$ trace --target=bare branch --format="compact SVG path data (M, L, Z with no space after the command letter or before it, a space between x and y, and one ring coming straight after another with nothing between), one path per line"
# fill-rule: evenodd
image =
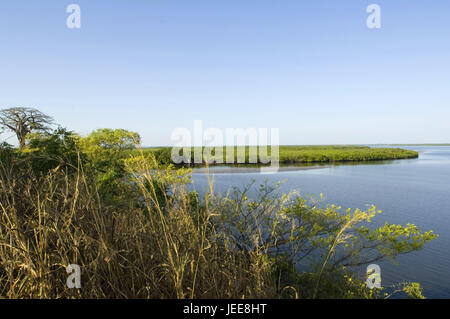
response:
M16 108L11 108L0 110L0 128L15 132L21 149L25 146L26 138L29 133L36 132L44 132L49 130L51 125L54 123L52 118L46 115L38 110L33 108L15 107Z

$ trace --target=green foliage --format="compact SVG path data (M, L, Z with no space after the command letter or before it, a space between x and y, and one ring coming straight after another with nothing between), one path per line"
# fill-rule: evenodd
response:
M105 161L124 157L124 151L134 149L140 144L140 137L138 133L128 131L121 129L109 129L99 129L93 132L86 137L80 139L79 144L83 151L96 161Z
M9 144L5 142L1 142L3 143L0 143L0 161L2 161L6 162L10 161L10 158L15 152L12 146Z
M286 164L324 163L349 162L376 161L385 160L408 159L418 157L418 152L396 148L372 148L365 146L279 146L279 164ZM250 158L255 158L260 163L259 150L257 147L252 148L248 147L234 147L234 163L238 163L238 155L241 151L245 156L245 163L250 163ZM145 152L154 154L158 162L168 164L172 163L171 156L171 148L147 148ZM226 157L227 151L224 146L223 151L223 163L226 163ZM191 163L193 165L195 148L191 150ZM268 146L268 156L271 156L271 148ZM206 150L203 147L203 152ZM204 163L206 162L204 157Z
M156 150L154 153L155 158L159 165L160 164L168 164L172 163L171 154L171 149L169 148L163 148Z
M403 290L410 298L415 299L425 299L425 298L422 293L423 293L423 289L421 287L419 283L409 283L411 284L407 284L403 289Z
M280 163L321 163L340 162L363 161L389 160L415 158L418 158L418 152L396 148L380 148L358 147L309 147L304 148L300 147L280 147Z
M369 291L362 282L349 276L346 270L370 264L388 258L394 259L398 255L421 249L423 245L438 236L431 231L423 232L416 226L409 223L405 226L389 224L376 228L369 228L368 225L379 211L373 206L364 211L359 209L342 211L341 207L333 205L323 205L323 198L307 200L295 194L278 194L277 187L260 185L257 200L252 199L248 196L249 186L242 191L235 189L231 194L224 197L217 197L213 207L217 213L213 220L218 229L228 241L231 248L248 252L263 251L274 261L274 273L281 287L288 286L303 298L338 298L344 296L355 298L379 297L381 292ZM303 269L298 273L293 269Z
M93 170L97 176L97 184L98 190L104 201L111 204L117 201L127 202L126 199L130 186L121 182L125 175L124 159L129 155L129 151L135 149L140 142L140 137L138 133L128 131L121 129L100 129L93 132L86 137L79 139L78 144L82 151L86 155Z
M45 174L49 171L61 167L72 170L76 169L79 163L83 163L85 160L85 156L81 154L77 146L77 141L79 137L74 133L63 128L59 128L52 132L34 133L28 135L29 143L21 152L22 156L28 156L31 160L31 165L34 171L35 172Z

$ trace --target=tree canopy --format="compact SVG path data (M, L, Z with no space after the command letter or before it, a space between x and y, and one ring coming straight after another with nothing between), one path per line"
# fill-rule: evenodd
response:
M82 139L82 144L88 152L97 150L108 151L112 153L120 152L124 150L136 148L136 147L140 142L140 137L138 133L133 132L122 129L112 129L107 128L103 129L99 129L93 132L86 137Z
M0 110L0 127L4 130L8 130L14 132L16 135L21 149L25 146L27 135L33 132L43 132L48 131L53 122L53 118L33 108L19 107Z

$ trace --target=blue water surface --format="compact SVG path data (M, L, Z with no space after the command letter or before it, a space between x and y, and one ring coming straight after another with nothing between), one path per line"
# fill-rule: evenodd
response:
M233 186L242 187L254 179L257 186L267 180L271 183L283 181L282 190L286 192L297 190L302 194L318 195L323 192L327 201L348 208L364 208L372 203L384 212L373 221L379 226L387 221L397 224L413 223L425 230L432 230L439 235L439 238L427 244L423 250L397 257L398 266L389 261L380 262L383 286L406 281L420 282L424 290L424 295L429 298L450 298L450 146L411 146L406 148L418 151L420 155L418 159L351 165L339 165L317 169L281 172L270 175L256 173L223 173L214 175L216 190L224 192ZM205 188L207 181L204 174L193 174L194 184L197 189Z

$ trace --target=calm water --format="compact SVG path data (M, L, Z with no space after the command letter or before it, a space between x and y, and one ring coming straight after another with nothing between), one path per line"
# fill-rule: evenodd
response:
M225 191L234 186L241 187L255 179L257 186L266 180L270 182L283 181L282 190L286 192L295 189L304 194L324 194L328 202L340 205L344 208L365 208L367 204L373 204L384 212L377 216L373 224L383 224L387 221L397 224L414 223L423 230L433 230L441 236L425 246L423 250L396 258L399 265L395 265L389 261L379 263L381 267L382 285L386 286L396 282L413 281L422 283L425 296L429 298L450 298L450 146L418 147L402 147L415 150L420 153L420 159L394 161L374 164L342 165L312 170L281 172L271 175L263 175L256 173L223 173L215 175L215 188L220 191ZM201 174L194 174L194 181L196 188L201 189L205 186L206 178Z

